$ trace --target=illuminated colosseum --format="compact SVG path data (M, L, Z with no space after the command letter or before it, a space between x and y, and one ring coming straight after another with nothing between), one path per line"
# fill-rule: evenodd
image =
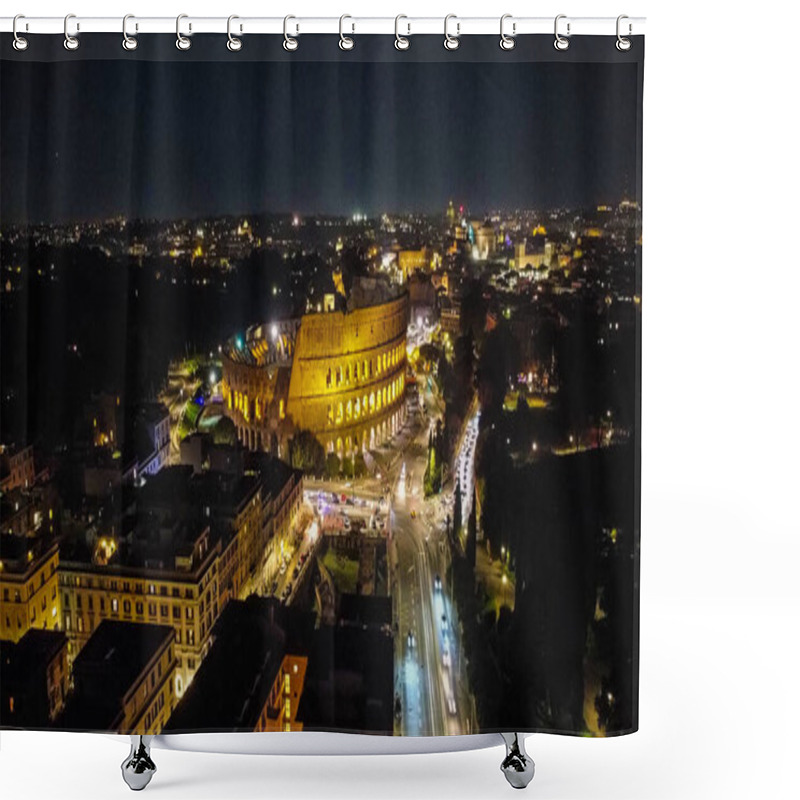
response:
M264 449L283 457L290 437L298 430L310 430L328 451L344 456L381 444L395 434L405 419L406 337L409 313L408 295L376 279L362 278L355 283L344 307L337 309L335 296L326 296L325 310L295 319L266 323L249 329L244 336L232 339L223 349L223 397L228 414L235 422L239 439L249 449Z

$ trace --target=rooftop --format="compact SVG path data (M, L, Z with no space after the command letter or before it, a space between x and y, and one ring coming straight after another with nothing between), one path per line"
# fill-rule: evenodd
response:
M286 655L305 655L314 630L314 614L282 606L273 598L263 598L252 595L245 601L229 601L213 629L214 643L184 696L165 726L165 731L214 731L253 730L264 707Z

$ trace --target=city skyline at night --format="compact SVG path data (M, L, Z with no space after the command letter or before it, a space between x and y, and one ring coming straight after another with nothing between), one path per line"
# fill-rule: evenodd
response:
M330 730L412 736L544 730L603 737L637 729L640 358L642 242L636 64L243 62L239 64L76 60L72 63L3 63L0 180L0 365L0 655L7 670L0 699L0 726L147 733L211 730L264 731ZM58 71L70 72L63 95L51 90Z
M433 213L454 197L474 209L587 207L637 198L637 70L634 64L538 64L524 70L513 64L319 64L167 64L110 62L99 72L88 62L21 64L4 63L0 110L7 119L13 112L24 122L4 129L0 171L0 213L6 222L88 221L121 215L130 219L220 216L224 214L282 213L327 214ZM53 72L66 69L76 77L67 87L85 82L91 91L52 97L46 90ZM51 107L64 119L57 135L47 126ZM142 99L134 112L131 96Z

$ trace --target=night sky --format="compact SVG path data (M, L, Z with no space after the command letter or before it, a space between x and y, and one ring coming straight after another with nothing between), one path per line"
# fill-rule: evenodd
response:
M636 64L570 63L406 63L241 61L229 62L130 61L121 57L114 61L2 62L0 73L0 213L4 222L85 220L122 214L130 218L167 218L262 212L343 214L442 210L450 198L474 210L593 205L636 196L637 74Z

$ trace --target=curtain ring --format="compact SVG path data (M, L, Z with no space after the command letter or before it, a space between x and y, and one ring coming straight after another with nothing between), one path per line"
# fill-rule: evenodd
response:
M23 51L27 49L29 45L28 40L18 34L17 29L18 20L25 19L25 15L19 14L13 18L12 32L13 30L13 48L18 51ZM27 22L26 24L26 31L27 29Z
M630 18L626 15L620 15L617 19L616 30L617 40L615 44L616 47L619 51L624 52L630 50L632 44L630 39L622 36L620 31L621 29L621 21ZM628 22L628 34L632 34L632 25Z
M68 30L69 20L76 18L76 14L66 14L64 21L64 40L63 44L64 48L70 51L74 51L78 49L80 43L77 37L70 35ZM79 23L75 28L79 31Z
M296 18L291 15L287 15L284 19L283 31L284 35L284 40L283 45L284 49L291 52L296 50L299 45L298 39L288 35L288 24L290 20L295 20ZM299 34L299 24L296 29Z
M514 49L515 45L516 27L516 23L512 21L512 32L510 36L505 34L504 29L504 24L506 19L510 19L514 16L510 14L504 14L500 20L500 48L507 51Z
M243 43L241 38L235 37L232 35L231 28L231 24L233 20L239 19L239 17L235 15L231 15L228 19L227 26L227 32L228 40L226 45L230 52L236 52L242 49ZM240 30L241 32L241 25Z
M182 34L180 28L181 20L188 18L188 14L179 14L176 19L176 47L180 50L185 51L190 49L192 43L190 38L187 37ZM188 29L191 31L191 22Z
M127 21L130 19L135 19L134 15L128 14L123 17L122 28L123 39L122 42L122 47L128 51L132 51L136 49L138 45L138 40L133 36L128 35L127 30ZM135 28L138 32L138 23Z
M562 51L566 51L569 47L570 44L569 39L564 37L559 34L559 20L563 19L567 19L567 15L560 14L555 17L554 30L555 39L554 44L555 49ZM567 36L569 36L571 26L570 22L567 22Z
M340 35L339 45L340 49L348 51L353 49L355 43L352 37L345 36L343 32L343 24L346 19L352 19L351 15L345 14L340 17L339 24L339 37ZM352 33L355 29L354 23L352 25Z
M456 35L452 36L448 31L448 24L451 19L457 19L457 14L449 14L445 17L444 26L444 47L448 50L452 51L458 49L460 42L458 37L460 33L460 22L456 21Z
M407 19L406 15L402 14L395 17L395 41L394 45L396 49L402 51L407 50L410 46L410 42L408 36L410 36L410 23L407 23L408 31L405 37L400 35L399 30L399 23L401 19Z

